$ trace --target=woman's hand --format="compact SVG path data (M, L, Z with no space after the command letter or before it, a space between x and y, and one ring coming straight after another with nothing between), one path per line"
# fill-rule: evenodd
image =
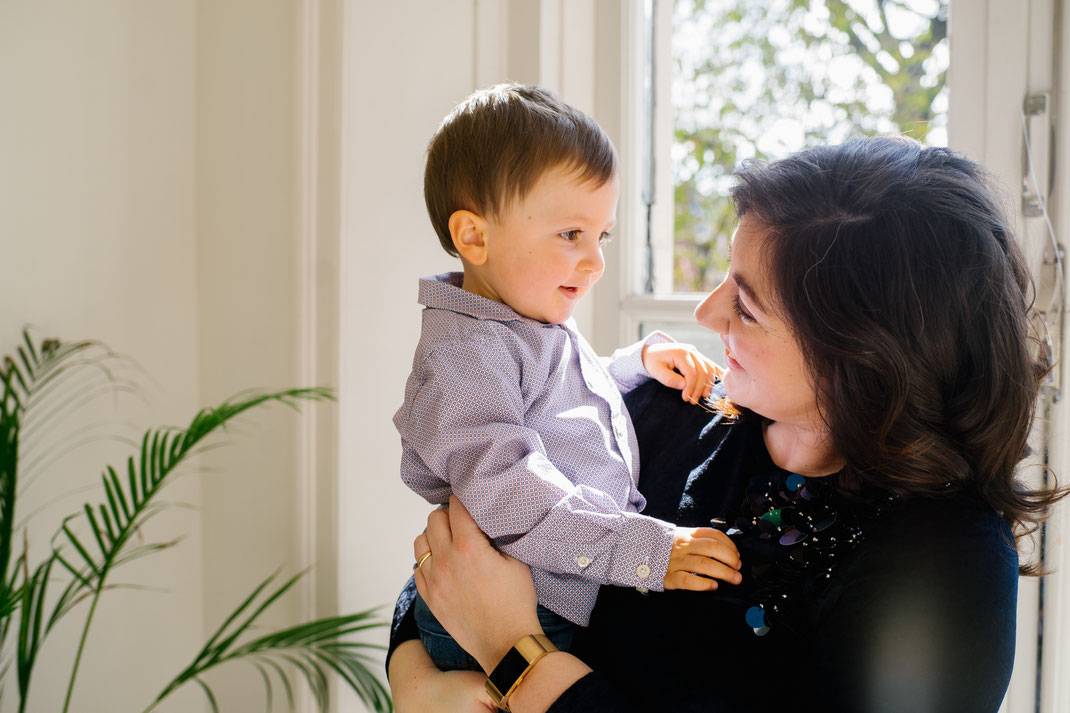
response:
M648 345L643 348L642 359L644 367L653 378L666 386L681 390L683 400L696 404L701 399L709 396L715 381L723 376L724 370L718 365L703 355L693 345L673 342Z
M663 582L665 590L678 589L705 591L718 589L717 579L733 584L738 584L743 580L739 570L741 566L738 550L734 542L721 531L709 527L691 528L677 527L666 574Z
M459 645L471 654L485 671L490 672L517 641L529 634L543 633L536 614L537 599L528 566L496 550L458 499L451 495L449 510L435 510L428 516L427 531L414 540L414 554L417 561L428 552L432 553L415 572L415 582L419 592L435 616Z
M497 709L485 688L486 676L476 671L454 671L444 672L437 669L421 643L417 640L403 642L395 651L389 663L389 678L392 696L397 713L430 713L437 710L446 713L496 713Z

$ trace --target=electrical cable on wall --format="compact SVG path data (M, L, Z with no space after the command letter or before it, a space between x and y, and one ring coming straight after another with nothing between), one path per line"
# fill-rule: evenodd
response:
M1064 288L1064 272L1062 255L1048 211L1046 202L1039 188L1034 166L1027 118L1023 109L1020 113L1023 133L1023 138L1029 176L1042 216L1045 222L1053 253L1053 258L1056 271L1056 281L1049 304L1045 312L1050 314L1057 306L1061 309L1062 303L1061 299Z

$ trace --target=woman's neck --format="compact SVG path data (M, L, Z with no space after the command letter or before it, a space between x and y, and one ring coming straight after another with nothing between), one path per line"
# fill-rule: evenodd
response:
M766 422L763 426L763 438L768 452L774 464L783 469L809 477L819 477L839 472L844 466L844 460L833 448L823 427L807 427L785 422Z

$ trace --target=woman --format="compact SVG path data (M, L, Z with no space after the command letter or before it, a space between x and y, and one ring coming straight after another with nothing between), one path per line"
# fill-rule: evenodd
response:
M1013 656L1018 561L1014 538L1038 523L1061 492L1028 489L1017 481L1044 364L1030 335L1030 280L1019 249L979 166L942 148L925 148L907 139L871 138L806 151L779 162L744 165L732 194L741 221L733 239L730 273L696 310L697 321L720 334L727 351L722 403L714 415L676 403L653 385L636 391L629 402L639 438L641 482L651 515L695 527L717 517L730 525L743 562L743 584L710 592L643 593L604 587L591 621L570 654L555 652L540 658L506 700L512 711L633 710L716 711L996 711L1005 692ZM490 673L520 638L539 631L527 568L495 552L457 503L448 512L436 511L413 547L423 562L414 583L441 622ZM397 616L390 676L399 710L494 710L476 674L444 674L426 666L426 654L407 638L404 593Z

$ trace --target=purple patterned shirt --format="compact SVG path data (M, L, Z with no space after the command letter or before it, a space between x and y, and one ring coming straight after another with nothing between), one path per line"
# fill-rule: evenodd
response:
M601 360L576 329L574 320L552 325L523 317L507 306L460 289L462 273L450 273L420 280L419 302L424 305L422 332L406 387L404 403L393 418L403 443L401 471L403 482L431 503L445 503L454 492L501 551L530 564L540 604L578 624L587 625L601 583L662 590L674 535L674 525L639 513L646 501L637 489L639 463L633 427L620 394L650 378L642 365L642 346L672 340L658 332Z

